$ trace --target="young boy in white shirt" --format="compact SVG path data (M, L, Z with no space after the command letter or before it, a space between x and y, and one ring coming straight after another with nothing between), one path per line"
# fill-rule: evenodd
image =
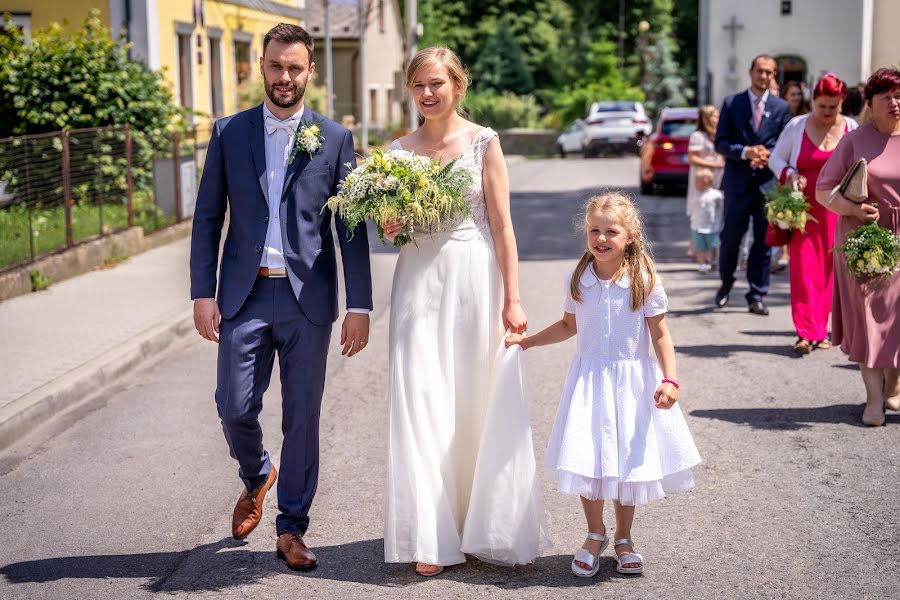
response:
M693 247L695 254L694 258L699 272L704 273L710 272L717 257L717 251L719 243L719 233L722 228L722 219L724 208L724 195L721 191L712 187L714 176L713 172L707 168L700 168L695 171L695 188L700 193L690 211L690 221Z

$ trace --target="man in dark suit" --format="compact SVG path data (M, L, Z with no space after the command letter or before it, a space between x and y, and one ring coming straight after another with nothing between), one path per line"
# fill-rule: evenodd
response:
M303 98L308 78L314 73L312 37L297 25L279 24L266 34L260 65L267 97L262 105L216 121L210 140L194 216L190 266L195 325L201 336L218 343L216 404L230 453L237 460L244 487L233 512L232 533L237 540L246 537L260 522L264 496L278 477L277 554L295 570L315 567L317 558L302 540L309 524L308 512L318 483L319 417L332 324L338 317L336 260L330 211L322 208L349 170L347 164L355 164L353 138L349 131L304 107ZM341 331L342 354L353 356L367 345L372 296L367 234L364 225L350 233L341 218L335 218L344 270L347 312ZM283 442L279 477L264 446L258 418L277 352L281 377ZM227 206L231 215L224 245L216 300L219 243Z
M747 264L747 277L750 289L746 295L750 313L768 315L769 311L763 299L768 292L770 273L770 250L764 242L767 225L764 207L763 189L772 184L773 174L767 167L768 156L784 127L792 117L787 102L769 93L770 84L776 73L776 59L767 55L760 55L754 58L750 68L751 88L726 98L722 107L715 137L715 149L727 159L722 184L725 200L724 224L720 235L719 268L721 286L715 296L716 305L722 308L726 305L735 280L734 273L738 263L741 241L752 218L753 240Z

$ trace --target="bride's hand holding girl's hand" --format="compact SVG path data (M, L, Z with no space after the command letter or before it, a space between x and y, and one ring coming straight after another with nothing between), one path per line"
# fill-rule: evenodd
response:
M506 349L514 345L520 345L524 351L527 348L526 343L526 336L522 334L516 333L511 333L506 336L504 341Z
M392 242L401 231L404 225L402 221L396 220L391 220L389 221L383 221L381 225L385 238Z
M507 301L502 312L502 317L504 328L513 333L524 333L527 328L527 317L519 301Z
M671 383L663 382L657 389L654 396L656 407L664 410L669 409L674 405L678 398L678 390Z

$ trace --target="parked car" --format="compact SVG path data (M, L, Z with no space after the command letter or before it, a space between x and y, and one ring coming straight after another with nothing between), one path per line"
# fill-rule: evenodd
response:
M577 119L565 130L557 137L557 146L561 157L565 158L568 153L578 153L582 152L583 146L583 131L586 123L581 119Z
M698 119L698 108L665 108L660 115L657 124L656 130L646 142L641 152L640 181L641 194L651 195L657 186L687 186L689 168L687 147L690 135L697 129Z
M606 101L593 103L586 118L583 139L583 154L585 158L591 158L603 152L614 151L638 151L646 138L652 132L652 126L642 104L636 101Z

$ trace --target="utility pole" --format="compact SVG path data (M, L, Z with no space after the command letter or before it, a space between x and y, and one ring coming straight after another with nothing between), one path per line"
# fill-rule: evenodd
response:
M418 38L420 34L417 18L417 4L416 0L406 0L407 46L408 50L407 65L408 65L417 51ZM407 100L408 123L409 131L414 131L418 126L418 112L414 100L407 89L408 101ZM405 85L406 80L404 76L403 80Z
M325 75L326 95L326 115L328 119L334 120L334 108L333 103L334 99L333 84L333 65L332 42L332 35L330 19L330 0L323 0L324 23L325 33L325 62L326 71Z
M363 154L367 153L368 145L368 131L367 96L367 90L365 72L365 35L367 19L367 0L359 0L359 52L358 57L359 65L359 104L360 126L360 147Z

